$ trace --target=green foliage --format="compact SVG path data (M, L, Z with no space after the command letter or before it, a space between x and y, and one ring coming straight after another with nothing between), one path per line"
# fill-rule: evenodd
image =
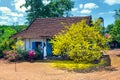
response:
M41 48L36 48L35 51L35 55L34 59L38 60L39 59L43 59L43 55L42 50Z
M47 0L50 2L47 4L43 3L43 0L24 0L27 2L20 7L24 6L29 9L25 12L27 12L27 19L29 22L30 23L34 20L32 19L39 18L43 18L54 17L58 17L69 16L69 12L73 6L74 5L73 1L69 0Z
M0 50L8 50L12 47L9 46L13 43L13 39L9 39L10 36L16 33L16 30L12 29L11 27L5 26L0 26L0 38L1 36L0 41Z
M120 42L120 18L119 20L115 20L115 21L112 28L111 29L110 34L112 39L110 40L115 41L116 41Z
M120 42L120 9L116 10L114 11L116 11L115 16L114 14L115 19L114 23L107 26L106 31L106 33L109 33L111 37L111 41L115 41Z
M109 24L106 28L105 33L110 33L110 32L112 29L114 25L115 24Z
M11 28L16 30L16 32L19 32L26 29L27 27L27 25L17 25L15 26L10 26Z
M67 54L70 58L71 59L72 59L76 62L83 62L87 63L92 62L95 60L97 60L101 57L101 53L99 52L106 50L108 48L106 44L108 40L103 36L101 35L100 30L101 32L101 27L96 24L95 24L92 26L87 25L85 20L82 21L76 24L72 24L71 26L67 26L65 30L64 30L53 38L51 42L53 45L53 53L56 55L62 55L62 56Z
M26 27L25 25L9 26L5 25L0 25L0 50L6 50L11 49L11 45L14 44L14 40L9 38L11 37L9 36L11 36L16 33L27 28Z

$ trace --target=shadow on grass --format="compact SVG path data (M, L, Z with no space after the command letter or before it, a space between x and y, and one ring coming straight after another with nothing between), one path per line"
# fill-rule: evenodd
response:
M115 55L118 57L120 57L120 54Z
M48 59L44 60L32 60L34 61L26 60L18 60L10 62L11 61L5 60L6 63L11 64L16 62L17 63L25 63L23 62L32 63L52 63L52 60L46 60Z
M113 67L112 66L108 67L105 67L104 70L107 71L119 71L115 68L117 67Z
M110 72L117 71L119 70L115 68L117 67L108 66L110 67L93 67L88 69L82 70L67 70L69 71L73 71L79 73L89 73L99 71L106 71Z

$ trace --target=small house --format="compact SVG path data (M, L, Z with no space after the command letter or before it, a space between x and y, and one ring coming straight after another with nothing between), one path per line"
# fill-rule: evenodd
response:
M44 50L45 53L43 53L47 55L45 56L52 56L52 46L49 42L52 37L59 32L64 29L64 27L62 23L65 23L67 25L71 25L72 23L76 23L82 21L80 20L86 19L87 24L90 24L91 18L91 16L86 16L84 17L73 17L57 18L38 18L34 19L32 23L29 25L27 29L13 35L12 38L16 38L21 37L25 44L24 47L27 50L35 49L38 46L36 45L41 45Z

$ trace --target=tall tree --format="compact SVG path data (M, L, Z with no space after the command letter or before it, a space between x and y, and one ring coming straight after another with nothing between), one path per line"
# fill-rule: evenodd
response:
M36 18L41 18L56 17L60 17L69 16L69 11L70 13L71 8L73 8L74 4L74 2L70 0L24 0L27 2L20 7L25 6L26 8L30 8L26 11L27 13L27 19L30 24L32 20ZM48 1L46 3L43 1Z

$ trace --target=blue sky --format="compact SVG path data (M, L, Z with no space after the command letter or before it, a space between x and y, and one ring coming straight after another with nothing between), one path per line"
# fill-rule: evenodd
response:
M120 0L73 0L75 3L74 7L71 12L73 16L83 16L92 15L93 20L94 20L99 17L103 17L104 18L104 22L105 26L114 22L114 17L113 17L115 12L113 11L116 9L120 8ZM6 24L9 25L13 25L15 23L20 24L24 24L26 21L26 14L25 12L26 8L24 7L20 8L20 4L21 5L25 3L25 0L0 0L0 25Z

